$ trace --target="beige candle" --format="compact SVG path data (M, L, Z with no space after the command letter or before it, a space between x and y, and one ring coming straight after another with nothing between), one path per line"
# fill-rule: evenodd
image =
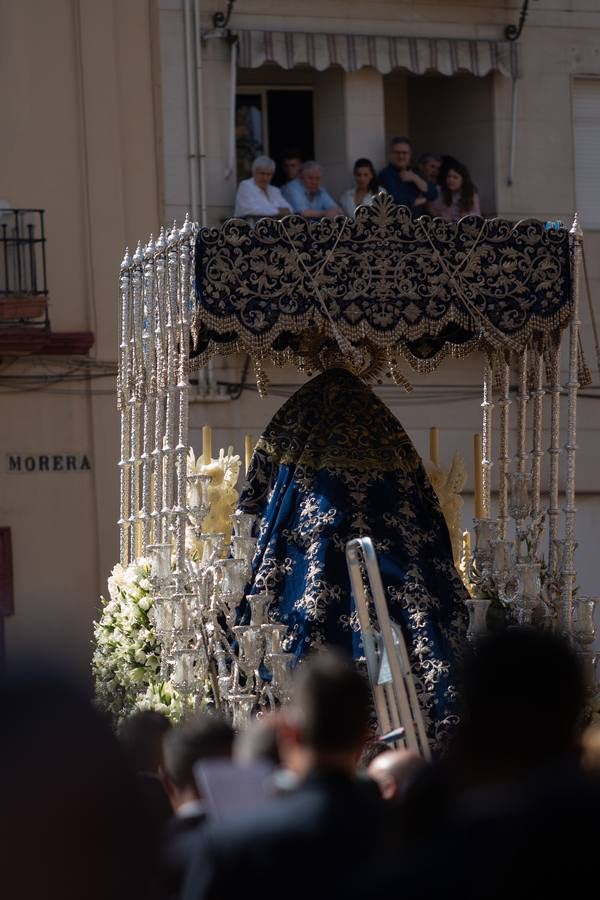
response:
M212 427L206 424L202 429L202 446L203 454L202 459L203 465L210 465L212 458Z
M253 437L250 433L245 436L245 468L247 473L250 466L251 461L253 453L254 445Z
M482 455L482 438L480 433L474 435L474 514L476 518L484 518L483 492L483 478Z
M436 427L430 427L429 444L430 448L429 452L430 460L433 466L438 467L439 465L439 429Z

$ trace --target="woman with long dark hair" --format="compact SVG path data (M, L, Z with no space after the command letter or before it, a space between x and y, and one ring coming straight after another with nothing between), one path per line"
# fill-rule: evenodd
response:
M438 199L430 203L430 211L432 215L440 217L447 221L456 221L467 215L481 215L480 199L467 168L457 160L453 160L446 170L445 175L440 185Z
M356 160L353 169L353 173L355 185L344 192L340 198L340 206L348 216L354 216L356 208L360 205L368 205L373 199L378 192L379 187L375 170L372 162L366 158L360 158Z

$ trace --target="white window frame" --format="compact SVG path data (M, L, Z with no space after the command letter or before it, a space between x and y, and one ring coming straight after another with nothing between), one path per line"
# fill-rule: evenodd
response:
M578 73L571 76L570 92L571 98L572 140L573 182L573 209L578 212L581 221L580 223L585 231L600 231L600 204L593 220L587 219L581 209L578 209L578 201L577 194L578 178L577 165L576 114L575 95L577 82L585 81L596 82L598 89L599 100L600 98L600 76L597 74ZM599 153L599 164L600 162L600 151Z

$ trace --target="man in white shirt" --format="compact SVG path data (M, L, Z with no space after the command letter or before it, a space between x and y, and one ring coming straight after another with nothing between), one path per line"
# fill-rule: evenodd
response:
M252 163L252 177L241 182L237 191L234 214L234 218L250 218L271 217L280 218L285 215L291 214L291 209L278 188L270 184L275 170L275 162L267 156L259 156Z

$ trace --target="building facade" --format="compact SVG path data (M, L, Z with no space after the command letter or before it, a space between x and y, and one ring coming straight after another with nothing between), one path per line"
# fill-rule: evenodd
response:
M117 355L116 274L124 249L189 211L195 220L217 225L231 215L238 180L259 151L277 158L291 145L322 163L324 183L335 198L350 186L353 160L365 155L379 168L385 164L391 135L409 134L415 151L454 155L468 166L479 189L484 215L569 221L579 209L584 229L588 280L592 298L600 296L600 180L595 169L600 152L600 10L595 0L539 0L531 5L519 40L507 41L504 29L518 23L521 3L516 0L433 0L416 4L393 0L307 0L302 4L264 0L236 0L225 28L213 15L227 12L227 0L51 0L2 4L2 104L9 126L0 148L0 196L9 208L45 209L50 331L57 335L85 333L94 337L88 352L63 338L50 355L30 337L16 345L14 327L0 324L1 431L0 528L10 528L15 612L4 619L7 657L42 647L85 672L98 596L117 557L118 438L114 379ZM416 387L410 396L389 385L380 391L425 456L430 425L442 429L442 462L459 450L470 464L471 434L479 429L480 358L448 363L427 379L405 372ZM216 445L242 448L245 433L257 434L301 378L289 369L271 372L272 393L260 401L244 358L231 357L200 378L191 413L192 441L198 444L201 424L213 424ZM600 510L600 479L595 462L600 445L593 387L580 398L578 477L579 526L578 579L583 594L595 593L594 523ZM582 297L583 345L597 387L598 381L590 312ZM470 481L466 489L465 522L471 513Z

